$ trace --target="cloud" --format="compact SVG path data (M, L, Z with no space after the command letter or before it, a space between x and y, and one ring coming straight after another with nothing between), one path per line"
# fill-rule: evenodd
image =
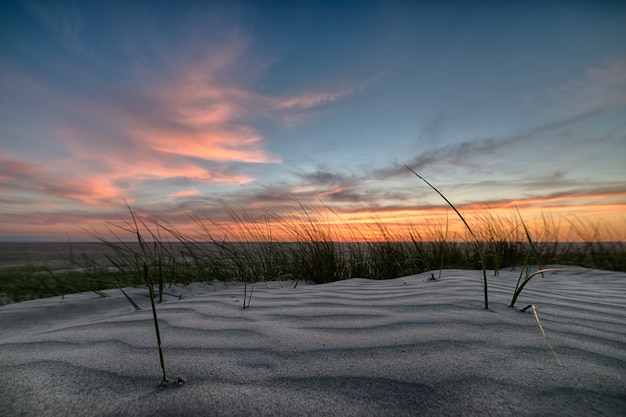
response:
M52 175L39 165L21 162L5 158L0 158L0 186L8 195L23 196L28 196L32 203L37 202L45 206L45 196L72 200L91 205L99 205L108 200L113 196L118 195L116 188L109 179L98 176L87 178L72 176L62 178Z
M28 157L10 157L6 147L3 162L3 188L10 189L14 199L26 194L43 201L48 197L65 199L95 207L116 206L125 198L131 201L149 183L156 192L163 185L163 196L179 193L170 179L183 178L187 186L195 184L247 184L255 178L233 168L233 164L260 163L279 163L281 158L266 151L264 137L253 125L259 117L274 117L290 109L282 103L309 103L304 106L325 105L319 98L316 104L305 96L286 98L259 95L230 74L239 66L246 50L245 45L236 40L213 50L203 58L186 60L185 56L175 57L174 69L163 74L147 74L134 85L127 85L128 79L114 89L98 87L95 73L91 90L69 92L50 79L42 78L41 73L18 72L2 65L3 73L11 75L11 85L20 86L10 90L21 103L17 117L23 116L26 108L31 125L29 149L17 153ZM39 136L44 132L55 152L49 156L41 154L36 143L44 138ZM337 97L345 93L321 93L316 96ZM29 164L28 160L46 160L45 164ZM14 155L21 145L16 142L11 144ZM66 68L70 74L76 69L73 65Z
M585 122L611 111L624 107L626 103L626 95L566 118L532 128L518 134L496 138L490 138L478 139L439 147L422 152L402 162L395 161L392 166L375 169L373 173L374 178L385 179L406 175L407 171L405 165L418 172L433 166L447 165L456 167L463 166L479 166L475 159L494 155L512 145L524 141L525 146L529 146L529 140L544 140L546 135L558 130L572 127L579 123Z
M0 178L2 187L15 196L28 194L34 199L44 202L53 197L79 202L94 207L115 207L120 205L123 199L134 200L133 196L152 183L151 189L161 190L166 193L173 188L178 188L175 183L164 182L170 179L182 179L184 184L205 184L210 183L243 184L253 181L251 177L242 175L223 168L206 168L183 157L130 147L121 149L95 144L85 140L81 131L65 129L61 135L71 150L66 158L49 159L45 165L24 162L15 159L1 158L0 163Z
M626 57L612 57L588 67L584 73L567 78L556 84L548 86L534 92L529 92L525 94L528 104L546 114L571 114L584 113L597 108L605 108L610 111L616 108L612 103L623 104L626 97Z
M239 41L235 40L212 50L209 55L201 59L178 58L183 61L175 65L176 70L166 78L153 81L151 86L124 92L117 97L117 104L127 112L129 137L141 146L155 151L197 158L215 162L272 163L280 162L280 157L270 154L264 149L263 136L252 125L254 114L259 98L256 94L239 84L240 80L230 78L230 74L234 68L240 65L240 56L246 51Z
M306 93L304 94L277 100L276 105L279 109L310 109L327 105L341 98L351 95L355 90L351 88L335 91Z
M617 59L606 59L601 65L589 68L584 77L573 78L564 83L561 89L572 95L577 99L584 99L586 103L594 104L598 101L610 101L623 100L626 95L626 59L621 58Z

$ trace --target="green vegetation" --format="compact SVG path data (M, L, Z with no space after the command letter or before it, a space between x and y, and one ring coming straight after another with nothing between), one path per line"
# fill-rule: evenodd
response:
M56 270L48 267L40 267L31 266L16 268L0 268L0 305L15 302L47 297L63 295L80 292L93 292L101 296L105 296L102 290L114 288L121 288L140 284L136 277L103 267L98 267Z

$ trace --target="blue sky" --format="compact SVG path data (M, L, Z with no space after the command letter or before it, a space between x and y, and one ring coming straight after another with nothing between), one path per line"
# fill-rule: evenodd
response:
M626 5L619 2L440 2L379 1L351 2L216 2L106 2L4 1L0 7L0 240L83 239L81 228L109 224L125 214L125 200L134 208L184 226L190 214L202 212L219 222L228 218L224 205L252 212L292 210L294 203L324 204L349 221L368 218L414 219L446 205L405 168L406 164L424 176L462 208L488 207L495 212L518 207L531 217L547 212L606 221L623 235L626 223Z

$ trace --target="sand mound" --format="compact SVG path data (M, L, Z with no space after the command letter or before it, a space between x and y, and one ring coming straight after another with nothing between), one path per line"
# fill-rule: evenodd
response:
M170 380L181 375L187 383L159 389L160 371L151 313L146 289L128 290L143 309L136 312L117 289L108 292L106 299L87 293L0 306L0 414L4 416L154 416L397 416L488 415L543 416L547 415L616 416L626 411L626 274L579 269L534 278L517 301L517 308L532 303L539 307L539 317L563 366L559 365L542 336L532 313L522 313L508 307L520 271L503 271L497 278L490 274L490 311L483 310L480 271L447 270L439 281L429 281L430 273L384 281L355 279L320 285L274 282L255 285L250 307L242 310L243 286L236 284L196 284L169 289L183 298L168 297L158 308L166 366Z

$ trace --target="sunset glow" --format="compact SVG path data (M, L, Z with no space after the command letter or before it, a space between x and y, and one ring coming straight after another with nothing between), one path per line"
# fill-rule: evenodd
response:
M127 204L146 218L159 218L191 236L202 232L193 216L201 216L217 235L229 231L234 237L257 229L280 241L294 239L285 226L308 227L311 221L335 240L377 240L386 233L397 239L434 239L443 232L452 238L466 238L466 229L444 201L405 167L417 171L446 195L478 231L504 225L517 234L521 217L537 237L576 240L625 240L626 230L626 4L589 2L549 7L488 2L469 5L464 2L317 2L288 6L262 3L164 2L153 5L142 3L5 1L0 8L0 241L91 240L128 217ZM246 221L233 219L233 213L241 213Z

